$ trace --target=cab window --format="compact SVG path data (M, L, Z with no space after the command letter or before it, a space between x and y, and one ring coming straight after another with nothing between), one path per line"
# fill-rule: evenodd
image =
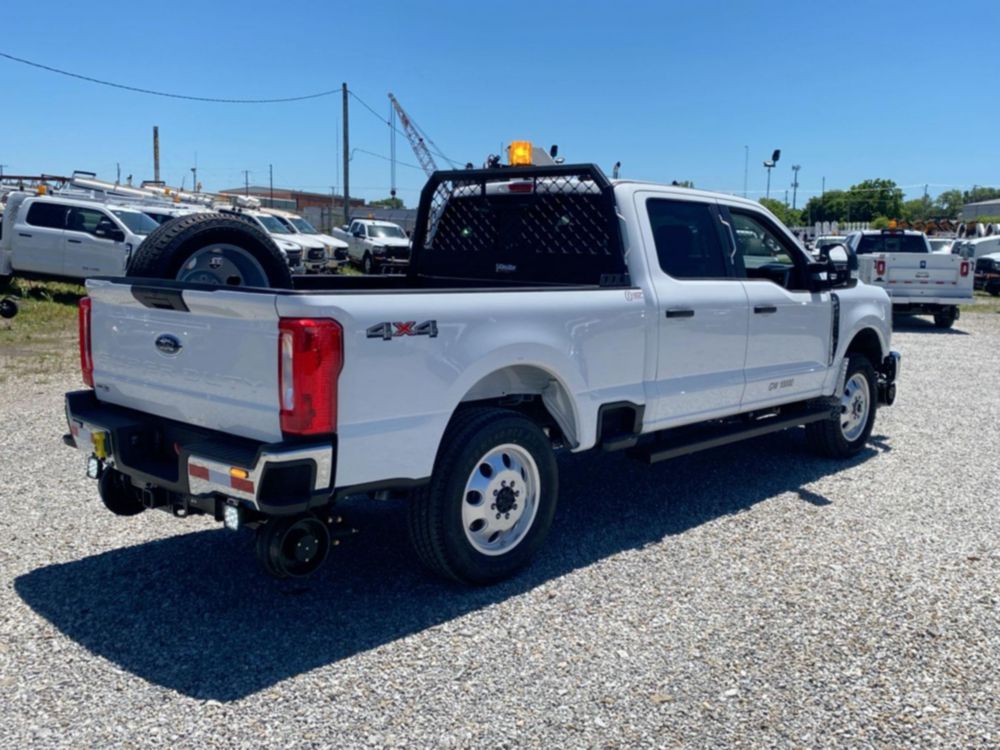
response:
M114 229L115 225L107 215L100 211L88 208L72 207L69 212L67 224L67 229L70 231L82 232L94 235L98 228L109 231Z
M33 226L48 228L64 229L66 225L66 217L68 210L68 206L62 204L46 202L35 202L30 207L26 219L27 223Z
M734 239L736 245L732 260L736 273L740 278L769 280L787 289L801 288L800 281L803 276L798 267L801 262L801 256L792 242L762 216L730 209Z
M659 264L664 272L676 279L707 279L724 278L728 275L718 221L711 205L703 203L652 198L647 201L647 209Z

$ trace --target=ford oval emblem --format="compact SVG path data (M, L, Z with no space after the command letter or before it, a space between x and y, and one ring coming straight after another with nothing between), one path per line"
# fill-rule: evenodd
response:
M170 334L162 334L156 339L155 344L156 348L162 353L166 355L174 355L178 354L182 347L180 340L176 337Z

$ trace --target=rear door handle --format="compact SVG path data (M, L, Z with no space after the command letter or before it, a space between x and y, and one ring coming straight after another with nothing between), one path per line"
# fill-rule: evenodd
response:
M19 236L22 237L26 238L30 238L33 236L29 233L19 232Z
M754 314L771 314L777 312L777 307L769 305L759 305L754 307Z
M666 318L689 318L694 316L695 312L693 309L676 308L666 309Z
M82 241L77 239L69 239L68 242L74 244L82 244Z

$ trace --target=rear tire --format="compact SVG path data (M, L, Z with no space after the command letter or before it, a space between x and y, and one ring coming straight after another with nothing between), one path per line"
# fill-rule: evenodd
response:
M0 317L7 319L11 319L17 315L19 309L16 301L12 298L5 298L0 301Z
M934 314L934 322L936 327L943 329L950 329L953 325L960 317L960 313L957 307L953 306L944 308Z
M871 435L877 410L877 374L867 358L859 354L850 354L843 393L839 394L841 408L836 417L806 425L807 440L813 450L824 456L834 458L849 458L861 451Z
M550 440L535 423L515 411L479 407L461 412L454 417L442 441L430 483L415 493L409 505L409 533L414 548L422 564L437 575L467 584L487 584L507 578L528 563L543 542L553 520L558 494L558 472Z
M246 219L215 213L205 213L178 218L157 228L137 248L128 265L126 277L171 279L224 286L262 286L285 289L292 287L292 278L286 259L270 237Z
M142 503L137 489L133 487L129 478L118 471L113 469L105 469L99 481L99 491L101 499L106 508L116 515L121 516L133 516L143 512L146 508Z

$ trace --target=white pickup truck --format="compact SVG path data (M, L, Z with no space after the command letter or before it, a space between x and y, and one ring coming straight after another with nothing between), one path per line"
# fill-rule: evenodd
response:
M14 192L8 196L0 238L0 277L51 278L79 281L90 276L123 274L128 258L149 233L157 228L157 223L140 211L131 207L65 195L33 194Z
M314 571L330 546L335 502L346 495L408 491L409 529L418 558L432 571L463 582L486 583L511 575L537 551L552 521L558 493L556 451L625 450L647 463L805 424L808 441L823 455L848 458L865 448L879 404L893 403L900 355L891 351L891 303L884 290L858 282L832 262L815 263L779 221L757 203L726 195L632 181L610 181L593 164L435 172L423 191L414 238L413 262L405 275L296 277L293 288L230 286L185 282L186 257L202 259L219 251L236 267L239 226L230 220L224 240L217 235L225 219L187 219L185 242L149 249L164 265L135 263L137 270L170 278L92 278L80 307L81 366L87 389L66 394L67 444L79 448L109 510L126 515L157 507L181 516L204 512L230 528L255 527L259 561L274 576L298 576ZM266 258L253 235L243 245L250 260Z
M974 303L974 271L972 262L955 255L933 253L925 233L907 230L866 230L847 234L846 246L858 257L859 277L863 282L883 287L892 299L894 313L898 315L933 314L936 327L950 328L960 317L959 305Z
M410 259L410 242L402 228L391 222L367 219L356 219L335 233L348 244L348 257L351 262L359 265L365 274L377 274L405 269Z

